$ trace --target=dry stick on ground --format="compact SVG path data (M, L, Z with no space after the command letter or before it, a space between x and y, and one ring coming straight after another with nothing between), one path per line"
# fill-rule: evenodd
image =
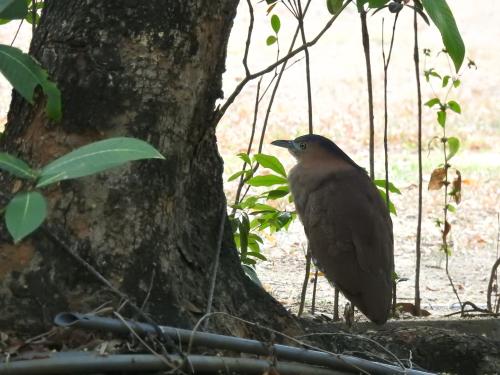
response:
M387 57L385 53L384 38L384 17L382 20L382 55L383 59L384 81L384 142L385 176L385 190L387 210L390 211L389 179L389 171L388 148L388 107L387 92L388 74L387 74L393 49L396 25L398 20L399 12L395 14L392 30L390 45ZM396 307L396 294L394 291L393 293L392 314L395 315ZM395 281L393 281L393 291L396 288ZM392 272L394 272L393 268Z
M420 282L421 250L422 206L423 186L422 159L422 103L420 78L419 57L418 30L418 22L417 9L414 7L414 62L416 81L417 92L418 126L418 215L417 222L416 245L415 282L415 299L414 297L415 314L420 317L421 311Z
M375 178L375 174L374 147L374 120L373 97L372 72L371 66L370 47L369 33L367 27L366 12L364 8L360 8L359 11L361 21L362 31L362 39L367 75L368 106L369 112L369 149L370 171L370 177L373 181Z
M333 16L327 23L321 31L317 34L315 38L305 44L290 52L285 56L274 63L263 69L246 77L239 83L223 105L214 113L214 117L212 119L214 126L218 123L229 107L231 105L247 83L252 80L272 71L272 70L286 62L306 48L311 47L316 44L332 25L338 17L349 4L353 0L347 0L338 13Z

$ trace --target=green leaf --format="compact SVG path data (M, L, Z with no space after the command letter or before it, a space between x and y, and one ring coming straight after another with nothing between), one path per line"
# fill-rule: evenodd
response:
M373 183L377 186L381 187L385 189L386 185L386 180L384 179L378 179L373 181ZM393 183L389 182L389 191L393 193L400 194L401 194L401 192Z
M265 197L269 200L273 200L281 198L289 194L289 190L288 187L284 187L286 188L280 188L267 192L267 197Z
M5 20L24 19L28 11L28 4L26 0L0 0L0 18Z
M453 81L453 85L455 88L459 87L461 83L460 79L454 79Z
M49 117L54 120L60 120L61 116L61 103L60 92L54 83L48 80L48 75L32 57L16 48L5 45L0 45L0 71L18 92L28 101L32 104L34 103L34 92L36 87L40 86L47 97L46 111Z
M280 18L276 15L272 15L271 20L271 25L273 30L277 35L279 31L281 26Z
M385 5L389 0L369 0L368 3L370 8L379 8Z
M123 164L129 161L154 158L161 159L165 159L153 146L139 139L123 137L117 137L95 142L77 149L59 158L45 166L42 170L37 187L45 186L63 180L91 175Z
M240 250L243 256L247 253L248 247L248 237L250 229L250 225L248 216L245 214L243 214L239 223L240 246Z
M452 100L448 102L448 107L455 112L460 114L461 112L461 108L459 104L455 101Z
M431 99L424 104L424 105L429 107L431 108L435 105L440 104L440 102L439 98L435 98Z
M458 151L460 147L460 142L458 138L454 137L450 137L447 139L447 143L449 151L448 154L447 159L450 160Z
M17 158L9 154L5 153L0 153L0 168L13 174L21 178L34 180L38 177L37 173L30 168L24 161Z
M38 228L43 222L47 214L47 206L45 198L38 192L34 191L30 192L20 193L15 195L6 207L5 218L6 225L9 232L13 238L15 243L17 243Z
M266 175L262 176L258 176L254 177L247 181L249 185L257 187L262 186L270 186L278 184L282 185L287 183L287 179L283 177L275 175Z
M447 75L443 77L442 82L442 87L446 87L448 84L451 77L448 75Z
M272 36L269 36L266 40L266 44L269 46L273 44L277 41L277 38L276 37L271 35Z
M263 154L257 154L253 157L257 162L265 168L271 169L280 175L284 177L288 177L287 176L286 172L282 164L275 156Z
M251 161L249 155L245 153L240 153L236 155L245 162L250 165L251 163Z
M228 178L228 182L232 181L239 177L246 172L244 169L243 171L239 171L235 173Z
M446 111L442 110L441 110L437 112L437 120L439 124L443 127L445 127L446 121Z
M395 215L397 215L397 212L395 207L392 201L390 199L389 201L389 212ZM387 199L385 191L379 188L378 190L385 203L387 204Z
M447 51L454 63L456 71L458 72L463 62L465 54L465 46L457 26L453 15L446 1L447 0L422 0L423 5L427 13L440 31L444 45Z
M342 7L343 4L343 0L327 0L327 8L330 14L334 15L338 13ZM362 4L358 4L358 9L362 7L364 5Z
M252 267L247 264L242 264L242 267L245 274L249 279L257 285L261 287L263 287L257 275L256 271Z
M247 256L256 258L263 261L266 261L267 259L263 254L257 251L252 251L247 253Z
M451 204L447 204L446 207L446 209L450 212L455 213L456 211L456 207Z

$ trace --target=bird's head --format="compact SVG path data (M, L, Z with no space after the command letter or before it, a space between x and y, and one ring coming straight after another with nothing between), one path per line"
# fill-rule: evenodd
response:
M360 168L356 163L333 142L327 138L319 135L311 134L298 137L293 140L277 140L270 143L273 145L286 148L296 158L298 162L309 162L330 161Z

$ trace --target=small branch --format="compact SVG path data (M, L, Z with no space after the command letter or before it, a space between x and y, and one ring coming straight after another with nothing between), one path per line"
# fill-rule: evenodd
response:
M491 302L491 298L493 293L493 288L494 284L496 284L498 289L498 283L495 283L495 282L497 278L497 272L498 268L500 265L500 258L498 258L494 264L492 268L488 285L487 294L487 308L490 312L494 313L498 313L498 305L496 302L494 307Z
M310 71L310 57L308 48L306 47L304 50L306 62L306 79L307 87L308 109L308 120L309 134L313 134L313 120L312 113L313 115L312 106L311 84ZM306 44L306 40L304 24L303 19L304 21L304 16L302 11L301 0L297 0L298 12L299 12L298 17L299 26L302 40L303 44Z
M251 3L251 0L247 0L247 3L249 10L250 19L246 42L245 44L245 48L243 60L243 64L245 71L247 77L250 76L250 71L248 67L248 61L247 63L248 56L251 40L253 30L254 20L254 16L253 7Z
M388 55L386 59L384 44L384 19L382 19L382 52L384 67L384 145L385 167L385 178L386 184L385 188L387 209L389 210L390 195L389 188L389 171L388 148L388 109L387 94L388 74L387 74L389 66L393 48L395 34L395 30L399 14L400 13L396 13L393 24L390 45Z
M210 281L210 287L207 302L206 314L210 314L212 309L214 293L219 264L220 255L222 246L222 242L226 220L227 214L227 203L225 195L223 193L223 199L221 213L216 249L215 257L213 265L212 273ZM205 322L204 328L205 330L208 328L209 320L208 318Z
M331 26L342 12L352 0L347 0L338 13L333 16L315 38L292 51L285 56L274 63L263 69L246 77L239 83L223 105L214 113L214 117L212 118L213 126L216 126L227 110L248 82L270 72L277 67L281 65L305 49L314 46Z
M417 91L418 127L418 215L417 222L416 245L415 281L415 297L414 302L416 315L420 317L421 311L420 282L421 252L422 211L423 185L422 147L422 102L420 76L419 59L418 28L418 15L415 7L414 14L414 62Z
M370 177L373 181L375 179L374 142L374 119L373 96L372 73L371 64L370 47L370 43L365 10L361 8L360 13L361 24L362 28L362 39L367 75L368 106L369 110L369 148L370 170Z
M262 81L262 77L258 82L257 86L255 102L254 107L254 115L252 123L252 128L250 138L247 149L247 155L249 155L251 151L255 134L259 108L260 99L259 101L260 90L260 86ZM241 175L239 181L234 202L235 205L240 203L240 198L242 189L247 179L244 175ZM245 170L248 163L244 162L241 170ZM231 216L234 216L236 209L234 206L232 209Z

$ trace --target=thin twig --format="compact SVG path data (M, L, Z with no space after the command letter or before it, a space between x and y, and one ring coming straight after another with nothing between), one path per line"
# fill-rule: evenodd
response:
M370 46L369 34L367 24L366 16L366 12L364 8L361 8L359 12L361 21L362 31L362 39L367 75L368 104L369 114L369 149L370 171L370 177L373 181L375 178L375 172L374 149L374 119L373 96L372 73L371 65Z
M250 18L249 25L246 42L245 44L245 48L243 60L243 65L245 70L246 76L250 76L250 71L248 67L248 60L247 62L251 40L253 29L254 22L254 18L253 7L251 3L251 0L247 0L247 6L248 4Z
M308 122L309 134L313 134L313 123L312 98L311 89L310 66L310 60L309 49L306 47L304 50L305 55L305 59L306 65L305 63L306 78L307 88L308 110ZM297 0L298 14L298 19L301 35L303 45L307 42L305 33L304 20L304 16L302 11L301 0Z
M282 337L300 346L318 351L335 356L339 360L364 374L370 375L368 372L351 363L347 363L338 353L331 352L315 346L308 344L308 343L293 337L271 328L262 325L257 323L253 322L237 317L225 312L213 312L202 316L193 328L189 341L187 350L186 355L190 354L193 346L193 342L195 338L195 335L203 321L213 316L223 316L228 317L235 320L256 328L261 329Z
M272 91L266 112L261 133L258 150L259 153L262 152L263 144L271 111L277 91L285 70L289 60L284 61L280 71L276 79L276 81ZM292 52L299 32L301 27L297 27L291 42L288 54ZM304 12L303 17L305 17L310 4L311 0L308 0Z
M258 115L260 99L259 101L260 86L262 81L262 77L258 82L256 91L256 95L254 107L254 114L253 118L250 138L247 149L247 155L249 155L251 151L254 139L256 128L256 126ZM234 205L232 209L231 216L234 216L236 212L236 204L240 203L240 199L241 191L247 179L243 173L240 177L238 185L234 202ZM247 161L244 161L241 170L244 171L247 165Z
M352 0L347 0L342 7L339 12L334 15L317 35L315 38L292 51L282 58L263 69L246 77L239 83L223 105L214 113L214 117L212 118L213 126L216 126L227 110L248 82L270 72L277 67L281 65L302 51L306 48L314 46L332 25L345 8L349 5Z
M385 167L385 185L386 201L388 212L390 207L389 184L389 171L388 148L388 101L387 97L388 71L389 66L393 48L395 34L395 30L399 14L399 12L395 14L391 37L390 45L387 57L386 58L384 43L384 19L382 19L382 54L384 66L384 145Z
M217 245L215 252L215 258L213 263L213 267L210 282L210 287L207 302L206 314L210 313L212 309L216 280L219 266L219 262L225 225L226 221L227 213L227 204L226 199L223 193L223 199L221 213L219 229L217 240ZM206 330L209 323L209 318L205 322L204 329Z
M418 317L421 313L420 280L421 254L422 210L423 188L422 146L422 102L420 77L419 58L418 29L418 17L416 7L414 10L414 62L416 80L417 92L418 126L418 215L417 222L416 245L415 281L415 296L414 300L415 312Z
M24 21L24 20L23 18L20 22L15 34L10 44L10 46L14 46L13 45L15 41L16 40L21 28Z
M361 340L366 341L373 344L384 352L390 356L395 359L395 361L404 371L406 368L399 358L392 352L382 345L376 341L370 338L360 335L345 333L341 332L337 333L324 333L320 332L318 333L311 333L299 336L296 338L302 338L318 336L342 336L349 337Z
M442 142L443 146L444 168L445 172L444 187L444 204L443 211L444 219L442 235L442 245L445 252L445 271L451 287L461 307L463 307L457 290L455 287L453 280L449 271L449 248L447 240L448 231L447 233L448 217L448 188L449 186L448 173L450 166L448 162L448 156L446 144L446 126L443 126L443 135Z

